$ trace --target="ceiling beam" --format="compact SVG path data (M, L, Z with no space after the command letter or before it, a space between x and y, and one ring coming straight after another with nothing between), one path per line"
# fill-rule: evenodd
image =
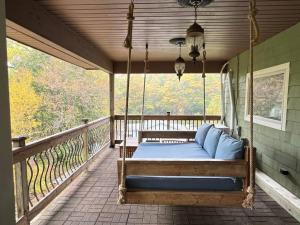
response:
M151 73L175 73L174 68L174 62L166 61L156 61L152 62L149 62L150 72ZM206 64L206 73L219 73L225 61L208 61ZM187 63L186 61L186 68L185 73L202 73L203 68L201 62L196 62L196 64L195 65L192 61L188 61ZM114 74L125 74L127 70L127 62L114 62L113 65L114 70ZM132 62L132 73L143 73L144 71L144 62Z
M50 13L36 2L32 0L6 0L6 14L8 31L7 36L18 41L60 58L71 63L78 65L87 69L102 69L107 72L112 72L113 67L112 62L104 52L98 47L77 33L55 16Z

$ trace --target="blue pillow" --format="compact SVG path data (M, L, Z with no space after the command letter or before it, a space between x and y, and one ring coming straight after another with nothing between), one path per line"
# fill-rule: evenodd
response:
M218 145L219 139L222 133L222 131L221 130L214 127L211 127L208 132L205 139L204 144L204 148L211 157L214 158L215 156L216 150Z
M244 154L244 150L243 145L244 144L242 140L238 140L229 136L228 134L222 134L219 141L216 152L215 158L218 159L229 159L227 160L234 159L242 159Z
M203 123L197 131L195 137L195 142L202 146L203 147L206 136L209 130L213 125L214 124L207 124L205 123L204 125Z

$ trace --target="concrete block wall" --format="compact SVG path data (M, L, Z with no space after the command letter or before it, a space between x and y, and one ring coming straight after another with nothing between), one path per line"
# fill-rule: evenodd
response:
M294 26L284 31L256 46L254 50L255 59L254 62L254 70L259 70L288 62L290 62L290 73L288 99L287 123L286 132L255 124L254 131L255 147L257 147L257 167L300 198L300 22ZM246 51L230 60L230 66L233 71L233 85L235 93L239 126L242 126L242 137L248 137L249 133L249 123L244 120L246 75L249 71L249 52ZM285 168L289 170L290 176L284 176L279 172L280 168ZM230 118L230 105L226 104L227 112L226 119Z

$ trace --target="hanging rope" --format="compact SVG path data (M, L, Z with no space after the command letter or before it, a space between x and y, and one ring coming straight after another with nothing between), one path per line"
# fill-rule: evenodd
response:
M121 204L125 204L126 202L126 193L127 191L125 181L126 179L125 154L127 150L127 129L128 113L129 93L130 80L131 68L131 61L132 41L132 32L134 16L133 17L134 5L134 1L132 0L129 6L129 11L127 15L128 25L128 33L126 38L124 42L124 47L129 49L128 50L128 54L127 71L127 76L126 97L125 107L124 128L124 134L122 158L121 182L119 188L119 198L118 203Z
M247 190L248 194L242 205L245 208L249 208L253 209L254 204L255 186L255 164L254 159L253 138L253 69L254 71L253 63L254 65L253 58L253 48L256 43L257 43L259 36L259 30L256 18L257 11L256 10L256 0L250 0L249 7L249 14L248 18L250 22L250 47L249 54L250 54L249 58L250 70L250 106L249 110L250 116L250 156L249 160L250 166L250 182L249 186Z
M149 72L149 66L148 61L149 63L148 48L148 43L146 43L145 59L144 62L144 73L143 90L142 106L141 117L141 123L140 130L144 130L144 110L145 100L146 84L147 73Z
M206 55L205 42L203 45L203 56L202 60L203 68L202 76L203 80L203 120L205 124L206 122L206 85L205 81L206 75Z

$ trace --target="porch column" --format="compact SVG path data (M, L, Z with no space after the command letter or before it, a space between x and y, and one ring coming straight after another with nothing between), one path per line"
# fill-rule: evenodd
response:
M10 225L15 225L15 216L13 182L12 157L11 134L10 121L9 98L8 76L7 69L6 41L5 6L5 0L0 0L0 125L1 123L0 132L0 200L0 216L1 224Z
M109 76L109 90L110 108L110 138L111 142L110 146L113 147L115 147L115 133L114 126L115 122L114 117L114 74L110 73Z

